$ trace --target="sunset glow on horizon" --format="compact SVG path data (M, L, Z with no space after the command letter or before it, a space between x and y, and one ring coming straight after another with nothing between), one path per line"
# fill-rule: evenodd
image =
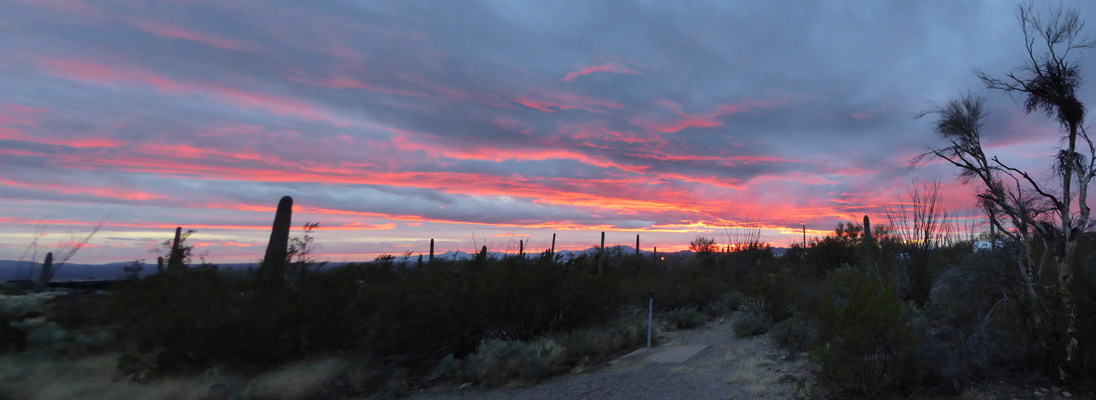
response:
M26 260L31 242L45 250L86 236L97 223L103 227L71 263L149 260L177 226L197 231L190 239L210 263L253 262L262 257L277 202L284 194L294 197L293 236L305 222L317 222L318 258L331 261L365 261L382 254L425 253L434 238L437 252L516 251L518 239L526 241L527 253L544 251L556 233L558 250L583 250L596 244L605 230L607 245L633 246L638 233L643 250L678 251L699 235L725 243L746 231L758 228L763 242L784 246L825 235L837 224L870 216L881 225L911 184L939 179L944 202L977 231L973 186L956 182L954 169L937 161L910 169L909 160L942 141L932 134L931 119L912 116L967 91L988 94L985 147L1009 162L1044 175L1059 138L1057 125L1003 94L984 91L972 68L1000 76L1025 62L1024 43L1010 3L997 1L878 4L799 2L778 7L756 2L667 3L463 1L459 2L393 1L384 2L0 0L0 147L0 260ZM1096 5L1067 3L1092 20ZM1084 59L1082 76L1096 76L1091 59ZM1092 86L1082 86L1081 100L1096 99Z

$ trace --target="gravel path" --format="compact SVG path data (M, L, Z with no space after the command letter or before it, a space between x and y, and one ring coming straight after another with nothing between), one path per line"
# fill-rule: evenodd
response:
M783 357L764 335L745 339L734 338L729 319L710 323L703 329L686 331L668 332L661 341L670 345L707 345L711 346L683 363L648 364L616 367L607 365L594 371L559 376L532 386L498 388L486 390L472 389L438 388L436 393L418 393L412 399L698 399L777 399L796 398L797 380L810 376L806 360Z

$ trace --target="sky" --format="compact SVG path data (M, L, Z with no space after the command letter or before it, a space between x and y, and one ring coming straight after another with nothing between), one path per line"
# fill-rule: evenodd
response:
M954 169L936 162L910 169L910 159L943 141L933 135L931 119L913 116L968 91L989 96L984 142L988 152L1045 177L1060 134L1056 124L1039 114L1025 115L1018 98L985 90L973 69L1000 76L1021 66L1026 56L1013 4L1002 1L847 2L792 1L410 1L0 0L0 259L24 260L84 238L97 223L103 227L70 262L91 263L156 259L159 246L178 226L196 231L189 240L209 262L253 262L262 257L277 201L285 194L294 197L294 237L305 222L319 222L316 254L329 261L362 261L381 254L426 253L432 237L438 251L515 250L520 239L534 252L547 248L557 233L557 249L584 249L596 244L605 230L607 245L632 245L640 234L643 250L680 251L698 234L726 242L759 228L763 241L782 246L827 233L838 223L870 216L879 224L912 184L939 179L944 203L971 219L974 187L956 182ZM1096 3L1066 2L1090 22L1096 15ZM1096 76L1092 52L1079 55L1084 78ZM1096 98L1089 84L1079 94L1083 102Z

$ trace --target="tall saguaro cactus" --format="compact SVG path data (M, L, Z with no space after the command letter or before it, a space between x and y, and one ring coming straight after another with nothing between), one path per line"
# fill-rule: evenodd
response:
M519 240L519 258L523 258L524 256L524 242L523 240Z
M434 240L432 237L430 241L429 253L429 257L428 261L433 261L434 259Z
M184 269L184 261L185 257L181 242L182 242L181 227L177 227L174 236L172 243L171 250L167 264L167 270L170 272L180 271Z
M549 254L554 256L555 246L556 238L556 234L554 233L553 232L551 246Z
M601 243L597 255L597 274L600 275L602 274L604 257L605 237L605 233L603 230L601 233Z
M640 255L640 236L638 233L636 239L635 253L637 257Z
M864 252L866 260L869 262L874 262L874 242L873 244L871 229L869 216L865 215L863 219L863 226L864 230L863 237Z
M871 228L870 223L870 219L868 215L863 216L864 240L866 242L871 242L872 238Z
M287 257L293 200L290 196L283 196L279 202L276 213L267 249L263 261L258 272L260 276L283 278L285 274Z

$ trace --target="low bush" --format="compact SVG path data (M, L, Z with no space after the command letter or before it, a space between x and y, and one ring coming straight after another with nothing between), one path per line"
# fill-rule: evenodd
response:
M735 336L740 338L754 336L762 334L769 330L770 324L763 316L753 313L746 313L736 318L732 324L732 328Z
M704 313L699 312L694 306L687 308L680 308L664 313L662 318L671 325L678 329L692 329L702 326L707 322L709 317Z
M730 314L732 312L741 310L746 300L744 295L740 292L736 291L732 291L723 295L717 300L707 306L704 310L707 315L714 318Z
M809 326L799 318L794 317L775 324L768 330L769 335L781 346L792 351L804 351L809 349L814 338Z
M587 328L577 329L570 332L561 334L556 337L557 342L562 344L567 350L569 362L575 364L593 364L606 361L622 353L631 351L646 344L648 328L646 318L620 318L606 324ZM652 339L657 345L657 339L661 333L657 325L652 328Z
M856 396L873 396L906 389L919 382L924 374L916 352L922 339L916 335L906 317L901 304L892 290L881 288L865 280L854 286L848 298L827 297L821 307L820 330L824 341L814 350L814 357L820 367L820 376L829 384L844 393Z
M475 353L468 355L463 361L463 375L473 382L491 385L504 384L516 379L526 382L533 382L541 378L561 372L566 351L564 347L549 339L530 342L498 340L483 341Z

